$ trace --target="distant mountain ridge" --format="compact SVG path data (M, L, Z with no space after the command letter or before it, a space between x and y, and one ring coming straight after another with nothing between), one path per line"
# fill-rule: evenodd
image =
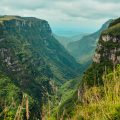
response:
M67 47L68 50L71 54L72 55L79 61L86 61L87 58L87 60L91 60L91 59L94 53L95 49L97 45L97 42L100 36L101 32L107 28L111 22L113 20L108 20L107 22L103 24L101 28L96 32L85 36L81 39L77 41L69 43Z
M84 36L88 34L86 33L80 33L82 34L78 34L73 36L62 36L55 34L53 34L56 39L67 49L68 44L72 42L78 41L80 39Z

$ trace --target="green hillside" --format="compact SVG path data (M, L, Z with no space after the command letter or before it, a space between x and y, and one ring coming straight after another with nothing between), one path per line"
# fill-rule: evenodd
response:
M101 32L107 28L111 21L110 19L109 21L108 21L105 23L103 25L97 32L87 35L83 37L77 41L69 43L67 47L69 52L72 54L70 55L73 55L78 61L82 63L85 62L91 61L92 57L94 54L94 52L96 48L98 40L100 36Z
M102 33L100 36L97 47L95 51L92 64L84 74L82 79L77 90L74 93L72 97L67 100L60 106L59 111L59 118L63 118L65 120L69 118L71 120L119 120L120 118L120 103L119 98L120 100L120 93L119 95L120 89L120 76L119 72L120 68L120 61L119 57L120 53L119 48L120 50L119 40L120 36L119 29L120 31L119 23L120 23L119 19L113 21L105 31L102 31Z
M69 80L74 78L78 76L82 73L82 69L80 64L78 64L75 60L55 38L53 37L51 29L47 21L31 17L7 16L2 16L0 19L0 117L1 119L5 118L6 120L21 119L26 119L26 117L32 120L37 119L41 119L43 112L43 104L47 104L49 99L54 95L54 88L58 88Z
M84 36L81 40L74 43L71 45L76 45L75 50L80 51L79 56L81 61L83 60L83 65L76 62L75 58L69 52L62 46L54 36L50 27L47 21L39 19L32 17L8 16L1 16L0 19L0 120L68 120L120 120L120 79L120 22L120 18L110 21L106 22L99 31L90 35ZM93 62L91 59L93 54ZM88 69L85 71L86 67ZM78 55L76 52L76 56Z
M86 33L82 33L77 35L71 36L62 36L54 34L54 37L67 49L69 48L67 48L69 44L69 43L77 41L83 37L84 36L88 34Z

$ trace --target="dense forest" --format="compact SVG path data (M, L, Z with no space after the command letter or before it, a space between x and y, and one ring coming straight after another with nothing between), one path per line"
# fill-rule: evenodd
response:
M0 120L120 120L120 52L120 18L107 21L98 31L92 34L86 34L79 39L74 40L74 42L72 37L71 41L66 43L62 42L63 37L58 37L53 33L49 24L46 20L39 19L34 17L25 17L5 15L0 17ZM69 38L63 38L66 40Z

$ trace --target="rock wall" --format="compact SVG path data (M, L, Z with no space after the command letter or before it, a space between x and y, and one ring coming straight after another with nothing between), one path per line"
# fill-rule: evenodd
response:
M94 55L93 60L95 63L99 63L105 60L108 61L109 61L116 64L120 63L120 36L118 36L106 35L102 34L98 43L96 51Z

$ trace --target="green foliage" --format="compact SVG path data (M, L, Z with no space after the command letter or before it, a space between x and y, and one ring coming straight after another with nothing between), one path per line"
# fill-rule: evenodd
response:
M120 23L117 23L119 24L115 24L114 26L108 27L110 28L106 30L102 33L104 34L107 34L116 36L120 35L120 30L119 32L120 27Z
M19 88L15 85L14 84L11 80L11 79L6 76L2 73L0 73L0 94L1 100L6 100L7 103L10 104L12 100L13 97L15 100L20 100L21 92Z
M67 47L69 51L71 54L72 55L81 63L81 62L85 65L85 69L90 65L92 57L94 54L94 52L96 48L98 40L103 30L107 29L109 24L111 23L111 20L108 21L104 24L103 25L99 30L94 33L87 35L86 35L77 41L72 42L68 44L68 47ZM87 65L85 64L89 63L88 62L90 63ZM83 62L84 60L84 64Z
M72 118L72 119L79 120L80 117L80 120L84 119L87 120L102 120L100 119L107 120L119 120L120 118L119 113L120 115L120 100L119 102L120 96L119 92L120 90L120 66L117 66L116 70L114 71L109 72L108 74L104 74L103 79L103 85L99 85L97 88L97 86L93 86L89 88L86 86L84 90L84 95L83 93L82 100L83 102L81 104L77 105L76 110L75 108L74 114Z
M78 87L78 85L81 79L79 76L78 78L77 78L70 80L64 84L60 87L58 93L62 95L61 98L61 102L63 102L67 100L69 98L71 98L75 91Z
M120 18L114 20L110 23L109 27L111 27L119 23L120 22Z
M59 92L60 96L62 93L62 101L63 101L72 95L77 84L73 82L69 82L69 79L73 79L81 73L82 73L82 69L81 65L76 62L75 60L56 39L52 36L52 32L47 21L34 18L25 17L11 16L2 16L0 19L1 22L0 25L1 32L0 33L0 44L0 69L1 73L0 80L0 111L2 114L2 119L6 114L6 119L15 119L16 115L19 119L18 111L22 119L26 119L26 113L25 109L26 97L27 96L29 103L30 120L37 119L41 119L42 115L42 107L44 103L47 107L47 102L53 99L56 106L57 103L56 96L50 97L53 95L53 91L52 84L49 82L54 81L56 86L57 85L61 88ZM62 87L60 86L67 81L67 83ZM65 87L69 87L67 88L71 91L67 91ZM67 92L65 96L63 95L66 90ZM71 84L74 84L73 89ZM4 111L5 108L9 110ZM21 112L21 106L23 109ZM55 108L56 112L58 110Z
M107 30L103 31L103 34L106 34L116 36L120 35L120 30L119 32L120 24L120 18L113 20L110 24Z
M110 60L109 55L112 54L110 51L115 49L119 49L120 47L117 40L116 42L111 40L106 42L101 40L99 40L99 44L102 45L101 49L97 49L96 52L101 55L100 56L99 61L100 59L100 63L97 63L93 62L86 72L84 74L81 82L80 83L79 88L72 97L73 98L68 99L63 103L59 109L60 113L60 118L63 117L63 119L67 119L68 118L77 120L81 119L80 120L84 119L85 120L112 120L119 119L119 111L120 103L119 101L120 97L119 91L120 93L120 73L119 75L120 66L115 66L117 65L116 61L114 64L112 60ZM113 35L119 38L119 27L120 29L119 22L114 25L115 26L110 26L108 29L103 32L101 36L105 34L106 35ZM116 51L115 55L118 56L119 56L119 51ZM116 67L116 69L113 68ZM65 109L65 113L64 111Z

